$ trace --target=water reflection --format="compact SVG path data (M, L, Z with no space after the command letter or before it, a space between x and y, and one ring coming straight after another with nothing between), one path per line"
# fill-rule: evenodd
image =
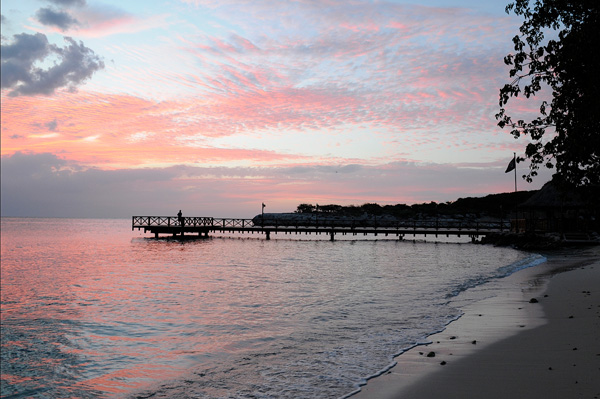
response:
M217 239L185 241L145 239L140 232L130 232L130 220L2 219L2 397L93 397L118 396L145 389L159 381L180 380L171 387L182 396L218 396L219 392L250 392L259 382L273 397L292 396L301 392L306 396L325 397L324 389L347 393L360 378L388 365L390 355L453 318L458 311L447 307L447 295L468 278L488 275L500 265L507 265L521 256L517 251L489 248L486 260L481 261L481 247L453 245L440 246L418 243L360 241L352 242ZM327 376L327 384L320 383L319 376Z

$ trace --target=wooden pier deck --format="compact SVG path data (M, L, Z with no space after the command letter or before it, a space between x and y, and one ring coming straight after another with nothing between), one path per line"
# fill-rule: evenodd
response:
M510 230L510 225L508 221L479 222L435 221L428 220L416 221L401 221L379 225L365 226L347 219L335 221L330 220L305 224L294 222L279 221L267 224L257 223L250 219L199 217L145 216L132 216L132 230L138 229L153 234L155 238L159 238L160 234L166 234L176 237L194 236L204 238L213 232L228 233L255 233L264 234L266 239L270 239L272 233L297 234L326 234L332 242L336 235L373 235L396 236L402 240L406 235L461 236L468 236L474 240L480 236Z

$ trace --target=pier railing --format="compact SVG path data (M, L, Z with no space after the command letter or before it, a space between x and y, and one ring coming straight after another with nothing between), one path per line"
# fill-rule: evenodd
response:
M132 229L148 227L203 227L226 228L242 228L254 226L251 219L238 219L224 218L202 217L182 217L180 218L176 216L132 216Z
M135 228L139 226L146 226L150 227L155 226L167 227L186 226L211 226L213 222L213 218L209 217L193 217L161 216L132 216L132 227Z
M388 229L435 229L476 230L506 231L510 230L510 221L506 220L496 221L470 221L448 220L441 219L437 220L431 220L427 219L421 220L373 220L338 218L328 218L310 221L300 220L286 220L284 219L272 220L267 219L263 221L254 222L254 226L282 228L292 228L313 227L330 228L371 229L375 228Z
M333 218L315 218L311 219L293 218L266 218L256 217L252 219L218 218L206 217L148 216L132 216L132 229L142 229L146 232L152 232L157 238L159 233L174 235L192 233L207 236L209 232L261 232L266 234L268 240L271 232L300 233L330 233L333 240L333 234L355 234L359 233L370 234L394 234L401 236L406 234L467 235L474 237L495 232L510 231L510 224L509 220L491 221L464 221L443 219L405 220Z

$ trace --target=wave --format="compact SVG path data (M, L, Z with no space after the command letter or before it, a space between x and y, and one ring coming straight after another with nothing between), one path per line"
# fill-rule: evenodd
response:
M446 295L447 300L448 299L455 297L462 292L486 283L492 280L506 277L518 271L539 265L547 261L547 258L539 254L531 254L531 255L507 265L497 268L492 274L476 276L466 280L454 288L451 292Z

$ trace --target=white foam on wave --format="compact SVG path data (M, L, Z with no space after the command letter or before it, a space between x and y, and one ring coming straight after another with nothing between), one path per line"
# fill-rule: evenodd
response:
M449 318L445 324L441 328L434 330L415 343L409 346L403 348L398 352L390 356L392 360L387 366L376 372L360 380L356 387L356 389L338 398L341 399L346 399L359 393L369 380L379 377L387 372L397 365L397 361L394 359L403 354L416 347L429 345L433 342L427 338L431 336L442 332L446 329L448 325L461 318L464 313L461 312L459 315Z
M462 292L475 287L480 286L492 280L507 277L521 270L536 266L547 261L547 258L539 254L532 254L524 258L500 267L493 273L487 276L480 276L467 280L450 293L446 298L456 297ZM416 347L431 344L430 336L443 332L449 325L462 317L465 313L462 312L456 316L451 318L440 328L433 331L423 338L414 344L404 348L400 351L392 356L392 361L384 368L364 378L356 385L356 389L338 399L346 399L359 393L369 380L376 378L384 374L397 365L397 361L393 360L404 353Z
M494 277L499 278L506 277L518 271L523 270L527 268L533 267L543 263L547 261L547 258L539 254L532 254L525 258L503 267L498 268L497 273Z
M493 274L476 276L465 281L453 289L446 297L448 299L455 297L464 291L484 284L492 280L506 277L518 271L539 265L547 261L547 258L539 254L532 254L529 256L507 265L499 267Z

